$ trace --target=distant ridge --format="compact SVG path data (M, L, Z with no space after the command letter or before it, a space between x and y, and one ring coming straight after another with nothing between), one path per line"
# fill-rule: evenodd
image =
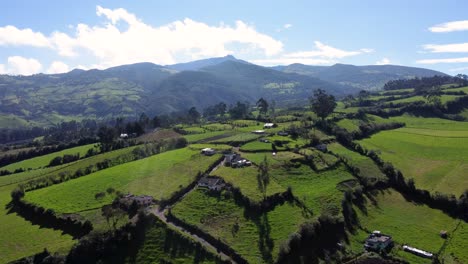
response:
M65 120L104 119L119 117L137 117L144 112L150 116L186 110L194 105L200 112L208 106L221 102L232 104L238 101L247 101L253 103L261 97L275 101L279 107L295 106L307 103L307 99L315 89L321 88L338 97L357 92L361 89L380 89L386 81L396 79L440 75L444 73L425 69L391 65L377 66L359 66L340 64L329 66L311 66L299 64L269 68L249 63L231 56L225 56L186 63L164 66L146 62L118 66L102 70L83 70L77 69L61 74L39 74L28 76L18 76L0 75L0 123L3 119L2 127L39 126L50 126Z
M166 65L165 67L179 71L183 71L192 70L190 71L198 70L205 67L216 65L223 62L228 61L235 61L244 63L248 63L248 62L241 60L238 59L231 55L226 55L228 56L198 60L190 62L185 63L181 63L170 65Z
M386 82L397 79L406 79L418 77L428 77L436 75L444 76L448 74L428 69L394 65L376 65L358 66L346 64L337 64L330 66L316 66L300 64L297 63L285 66L278 66L272 67L273 69L284 72L301 74L321 79L326 81L339 83L345 85L349 85L359 89L370 90L374 90L381 89Z

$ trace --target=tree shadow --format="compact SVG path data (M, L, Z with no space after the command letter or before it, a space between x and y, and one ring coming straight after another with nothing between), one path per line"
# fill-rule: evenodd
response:
M253 221L256 225L258 229L259 237L258 247L264 261L268 263L273 263L273 259L272 252L274 246L274 242L270 235L271 231L271 227L268 220L268 216L267 213L264 213L259 216L252 219Z

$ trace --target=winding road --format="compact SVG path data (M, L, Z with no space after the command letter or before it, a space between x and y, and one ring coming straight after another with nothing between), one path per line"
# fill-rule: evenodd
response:
M151 207L147 209L147 212L153 214L170 227L177 230L193 239L201 244L207 251L215 253L219 257L224 261L228 261L232 263L237 264L230 256L213 245L207 241L203 238L195 234L194 234L187 230L185 228L167 220L166 214L171 205L169 205L164 208ZM224 165L224 160L221 160L213 169L209 171L209 175L214 171L220 166ZM196 184L195 187L189 190L178 200L174 204L178 202L195 189L198 188Z

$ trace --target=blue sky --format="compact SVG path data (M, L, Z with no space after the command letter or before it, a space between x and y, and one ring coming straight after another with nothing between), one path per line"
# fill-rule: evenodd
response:
M29 75L40 72L53 73L63 72L76 68L104 68L124 64L147 61L163 65L231 54L239 58L255 63L268 66L282 64L301 63L313 65L331 65L337 63L345 63L358 65L391 64L430 68L452 74L468 72L468 1L331 1L121 1L17 1L3 1L0 19L0 73Z

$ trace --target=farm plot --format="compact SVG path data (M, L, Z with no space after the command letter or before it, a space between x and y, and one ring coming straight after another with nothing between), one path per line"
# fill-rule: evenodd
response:
M338 167L337 169L324 171L319 173L315 172L309 167L303 165L297 168L286 168L273 175L273 177L279 184L285 188L291 187L293 195L299 199L313 212L314 216L319 216L320 214L327 213L333 215L337 215L341 214L341 201L343 198L343 193L337 187L338 184L342 182L354 179L354 177L342 166Z
M389 131L383 131L367 139L361 140L360 143L369 150L373 150L380 154L383 160L391 162L397 168L401 170L406 178L414 178L417 187L433 191L438 191L444 193L459 195L468 187L468 179L465 174L468 169L468 150L466 147L468 144L468 123L462 122L458 122L434 118L425 120L421 120L416 118L404 117L394 119L399 120L408 120L408 127L398 129Z
M406 201L404 197L399 193L391 189L377 193L374 197L376 203L374 206L369 200L365 210L355 208L361 226L369 231L378 230L385 234L391 235L397 244L392 253L407 260L411 263L431 263L431 260L415 256L402 250L401 246L405 244L434 253L438 253L446 241L439 234L441 230L445 230L449 232L449 237L453 235L453 231L456 227L459 221L450 217L438 210L432 209L426 205L416 204ZM454 254L459 254L460 258L467 256L459 250L468 244L465 241L458 245L451 243L454 241L447 241L456 248L448 246L444 253L445 255ZM350 240L356 242L362 246L363 240L362 235ZM461 262L463 263L468 260L465 259Z
M98 150L94 143L88 145L80 146L56 152L41 156L22 161L11 164L0 168L0 170L7 170L11 172L21 168L25 170L30 169L35 169L48 166L50 161L54 158L58 156L62 157L64 154L73 155L79 154L81 158L84 157L89 149L93 149Z
M95 194L106 191L108 188L112 188L123 193L144 194L150 195L157 199L167 198L174 192L187 185L193 181L197 173L207 170L216 160L220 158L219 154L209 157L201 155L198 151L185 148L167 152L136 161L130 162L103 170L83 177L45 188L27 192L25 199L30 202L38 204L46 208L54 209L56 212L63 213L78 212L95 208L111 203L114 197L112 194L98 199L95 198Z
M251 263L269 263L274 262L278 254L280 244L288 239L288 235L298 230L300 224L308 218L304 216L302 209L294 205L287 203L276 207L274 210L260 216L251 216L247 218L242 207L240 207L227 195L221 195L218 197L208 195L202 190L197 190L190 193L179 203L174 206L171 212L178 218L187 223L196 226L205 232L229 245L237 252Z
M256 167L250 166L251 167L237 168L225 167L221 167L212 173L213 175L220 176L227 182L234 186L239 188L243 194L253 201L261 201L263 198L263 194L258 190L257 185L257 176L258 172ZM267 196L286 191L286 188L281 186L274 180L270 178L270 182L267 188ZM274 174L274 171L270 171L270 174Z
M45 247L51 252L57 252L66 253L72 246L75 242L70 235L65 235L59 230L55 230L41 227L37 225L33 225L15 213L10 213L6 206L11 201L10 192L15 188L15 184L6 186L0 187L0 222L2 226L0 230L0 263L7 263L14 260L41 252Z
M335 154L344 158L353 166L354 166L360 169L359 175L362 177L372 181L376 180L383 181L387 180L386 176L382 173L377 165L371 159L366 156L361 155L358 153L350 150L346 148L338 143L333 143L328 145L328 149Z

